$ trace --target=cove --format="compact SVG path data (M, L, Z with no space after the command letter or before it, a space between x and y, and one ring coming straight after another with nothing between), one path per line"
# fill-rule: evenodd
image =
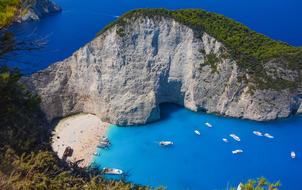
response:
M157 122L135 127L119 127L112 124L107 132L107 134L113 146L108 150L99 150L101 157L94 157L94 164L101 168L106 167L119 168L129 173L127 180L133 182L140 184L149 185L155 187L161 185L171 189L226 189L230 186L236 186L242 181L263 176L268 178L269 181L275 181L280 180L282 184L281 189L291 190L298 189L302 189L302 184L300 183L302 172L302 117L298 116L283 120L268 122L258 122L229 118L201 113L192 112L186 109L173 104L165 104L161 106L161 120ZM265 137L260 137L253 134L253 130L269 133L275 137L274 139L269 139ZM158 142L162 140L171 140L175 144L171 147L159 147ZM232 133L236 133L241 139L241 142L235 141L228 136ZM243 153L238 155L234 155L230 152L236 149L243 149ZM296 151L297 156L294 160L289 156L292 150ZM205 121L210 123L214 126L210 128L205 126ZM201 135L197 136L194 132L195 128L199 130ZM223 142L221 138L226 138L230 141L227 143Z
M229 186L237 186L239 182L252 178L263 176L272 181L281 180L283 189L289 190L302 189L302 185L300 181L302 174L302 117L298 116L280 121L261 123L237 119L227 118L192 112L174 105L162 105L162 117L160 121L142 126L136 127L123 127L111 126L107 133L112 144L111 150L101 151L101 156L94 161L102 167L117 167L129 172L128 180L140 184L155 186L163 185L171 189L225 189ZM55 62L66 58L79 48L94 38L97 32L112 21L118 16L130 10L138 8L151 8L158 7L171 9L200 8L219 13L234 19L267 36L298 46L302 44L302 14L301 10L302 1L298 0L258 0L250 1L234 0L230 1L224 0L119 0L114 1L110 0L55 0L63 9L62 13L46 17L38 22L29 22L16 25L10 29L17 33L19 38L42 38L47 37L47 45L39 51L22 52L10 63L20 68L25 73L30 73L45 68ZM252 132L254 130L271 133L276 139L270 139L255 136ZM172 147L162 149L157 143L161 140L171 140L176 144ZM241 138L241 142L236 142L229 138L230 133L235 133ZM239 148L245 151L239 155L233 155L231 151ZM297 154L296 159L290 159L290 153L294 149ZM204 125L205 121L213 124L213 128L208 128ZM201 136L196 136L194 129L201 131ZM224 143L221 138L228 138L230 143Z

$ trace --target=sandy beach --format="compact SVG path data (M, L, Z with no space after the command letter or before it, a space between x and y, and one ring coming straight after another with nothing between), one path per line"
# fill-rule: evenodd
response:
M83 160L83 161L79 163L79 167L85 167L89 166L93 158L93 154L96 150L102 137L105 133L109 125L109 123L102 122L97 116L90 114L78 114L63 119L58 123L54 130L52 140L53 140L52 147L53 149L61 159L65 150L68 146L72 148L73 152L72 156L67 158L67 161L76 162L74 161Z

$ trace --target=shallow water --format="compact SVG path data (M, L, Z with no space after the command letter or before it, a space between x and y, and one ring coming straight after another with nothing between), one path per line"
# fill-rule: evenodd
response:
M13 56L12 60L19 60L15 65L22 68L23 72L30 73L45 68L50 64L64 59L69 56L75 51L93 39L98 31L99 31L118 16L130 10L138 8L153 8L157 7L170 9L201 8L210 11L219 13L234 19L242 23L259 32L269 36L277 40L281 40L297 46L302 46L302 0L210 0L84 0L55 0L63 9L62 13L52 15L45 18L38 22L30 22L16 25L11 29L19 34L19 38L45 38L48 43L41 51L22 52L18 57ZM15 64L15 61L10 62Z
M255 178L264 176L271 181L281 180L282 184L282 189L293 190L302 189L302 185L300 181L302 177L302 117L299 116L279 121L262 123L231 118L227 118L201 113L195 113L188 110L172 104L166 104L161 107L162 119L157 122L137 127L118 127L113 125L109 128L108 133L112 146L109 150L101 150L101 157L95 158L94 163L102 165L98 167L110 167L119 168L129 173L128 180L136 183L157 186L162 185L172 189L225 189L230 185L237 186L241 181L245 181L250 178ZM265 137L259 137L251 133L255 130L268 133L274 136L274 139L269 139ZM159 147L158 142L162 140L171 140L175 144L171 147ZM241 138L240 142L235 141L229 137L229 133L235 133ZM234 155L230 152L236 149L243 149L243 153L238 155ZM294 160L289 156L292 150L296 151L297 156ZM214 126L210 128L205 126L205 121L210 123ZM197 136L194 132L195 128L199 130L201 135ZM222 142L222 138L227 138L229 143Z

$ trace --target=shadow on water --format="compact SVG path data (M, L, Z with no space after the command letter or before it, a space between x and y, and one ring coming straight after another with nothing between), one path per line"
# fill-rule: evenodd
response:
M182 109L184 107L174 103L163 103L159 105L160 109L160 119L157 121L156 122L167 120L171 117L172 114Z
M170 119L173 114L174 113L181 110L181 109L185 107L182 106L174 103L167 102L169 103L162 103L159 105L160 117L158 120L150 121L147 122L147 124L151 124L161 122ZM145 124L137 124L135 125L116 125L114 126L121 127L138 127L147 125Z

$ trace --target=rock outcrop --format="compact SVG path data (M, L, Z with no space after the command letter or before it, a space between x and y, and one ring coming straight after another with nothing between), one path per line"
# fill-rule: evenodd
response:
M159 104L166 102L176 103L194 111L204 111L228 116L261 121L287 117L298 112L302 112L302 96L301 89L290 90L286 89L280 91L267 89L263 90L256 89L251 90L247 82L240 79L245 73L240 72L237 62L225 56L227 49L223 44L207 33L203 32L201 37L197 38L193 30L171 18L140 16L129 19L125 26L114 25L92 41L80 49L67 59L49 66L48 68L29 77L23 78L23 82L34 92L40 96L42 100L41 106L49 120L79 112L92 113L101 117L103 121L123 125L141 124L159 119L160 115ZM211 62L214 58L215 62Z
M28 1L24 1L22 4L22 8L19 13L15 20L17 22L22 22L32 20L38 20L48 14L57 12L61 11L61 8L51 0L30 0Z

